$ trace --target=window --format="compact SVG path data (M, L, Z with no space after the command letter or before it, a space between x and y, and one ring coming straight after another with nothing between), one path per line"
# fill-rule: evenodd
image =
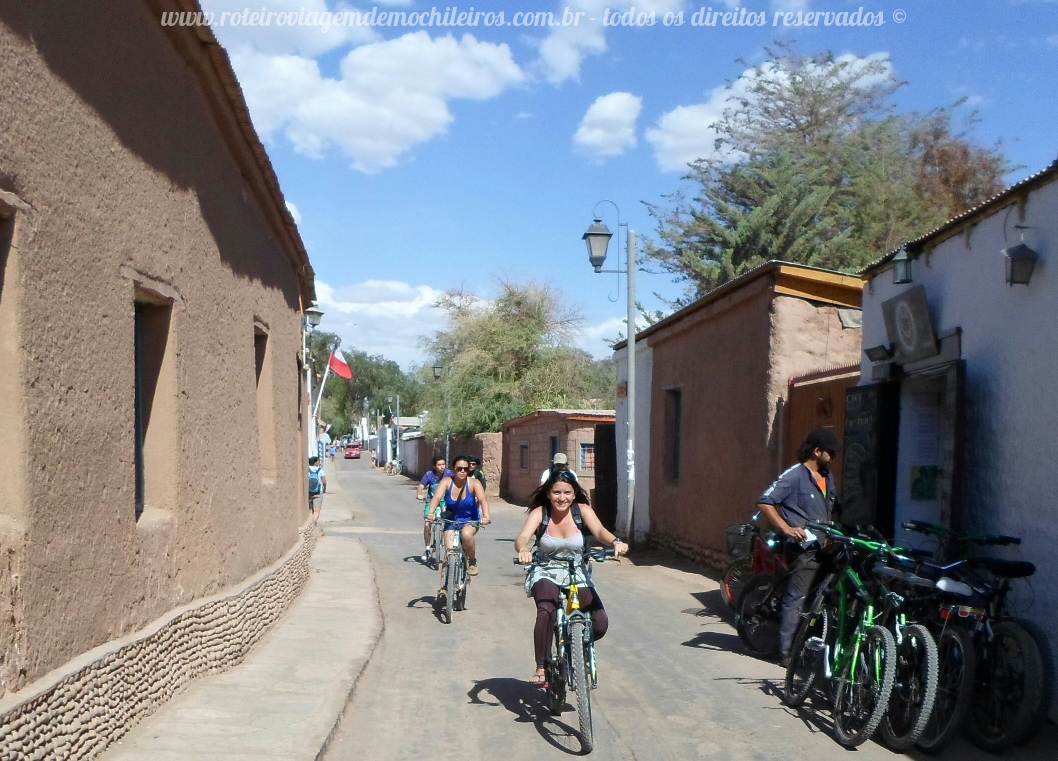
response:
M520 444L519 457L520 469L529 469L529 444Z
M172 305L168 300L137 288L134 306L134 339L135 513L137 520L146 508L169 509L174 498L177 455L176 448L176 388L175 341L172 336Z
M594 447L594 443L582 443L580 446L580 455L579 466L582 471L594 471L595 467L594 462L595 456Z
M682 389L670 389L665 391L665 409L666 443L665 459L666 473L671 480L676 481L680 476L682 421Z
M261 478L264 483L274 483L276 478L276 455L274 421L273 379L271 355L268 336L262 326L254 325L254 345L256 392L256 406L258 429L258 443Z
M554 456L559 452L559 441L558 436L552 435L549 439L550 452L549 457L549 462L553 462Z

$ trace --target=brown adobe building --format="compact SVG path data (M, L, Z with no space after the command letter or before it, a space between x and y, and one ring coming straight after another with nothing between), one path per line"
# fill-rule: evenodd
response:
M787 466L796 461L796 446L789 443L817 424L841 425L843 408L818 402L844 398L844 388L856 384L859 373L848 367L858 361L861 340L860 315L863 282L859 277L790 263L769 262L729 282L637 334L637 379L635 535L717 566L727 561L723 528L748 519L761 492ZM615 346L618 388L616 431L626 431L627 343ZM616 468L617 525L624 525L627 508L625 468ZM625 443L617 437L618 461L623 462ZM809 408L797 410L785 403L794 398ZM791 424L801 430L787 435Z
M195 6L183 0L109 0L105 3L0 2L0 556L0 723L38 709L19 704L29 696L58 711L40 679L90 650L134 633L173 610L235 586L292 554L308 513L301 373L301 312L314 298L313 271L264 149L257 138L226 55L206 28L161 27L158 14ZM215 660L183 669L184 640L166 640L173 653L153 677L177 689L186 671L222 668L253 642L248 633ZM263 622L301 588L294 577L257 613ZM105 712L92 731L104 743L121 729ZM138 716L148 691L138 684L121 709ZM113 674L125 663L123 652L107 656ZM218 628L235 623L223 611L209 620ZM40 726L25 742L49 741ZM75 679L94 679L90 664ZM208 643L209 626L194 635Z
M503 443L500 494L504 499L519 504L527 504L532 494L539 486L542 473L549 468L555 452L563 452L568 456L570 469L577 473L579 483L589 494L595 487L596 464L595 459L595 425L615 422L612 410L564 410L552 409L538 411L507 421L502 428Z

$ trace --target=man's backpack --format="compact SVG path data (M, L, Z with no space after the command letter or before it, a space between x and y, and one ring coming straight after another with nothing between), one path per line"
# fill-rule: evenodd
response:
M319 494L322 490L322 480L321 468L318 466L309 466L309 490L310 494Z

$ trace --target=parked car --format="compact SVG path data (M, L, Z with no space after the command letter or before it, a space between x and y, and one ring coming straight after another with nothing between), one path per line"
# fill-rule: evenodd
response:
M345 459L360 459L361 455L361 450L359 446L351 445L345 448Z

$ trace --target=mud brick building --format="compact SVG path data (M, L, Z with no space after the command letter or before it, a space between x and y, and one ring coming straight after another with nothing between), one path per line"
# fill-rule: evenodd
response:
M196 672L189 637L216 642L207 666L215 671L239 659L260 628L239 621L267 621L291 599L304 579L301 528L308 514L301 374L301 311L315 298L312 268L224 52L206 28L161 27L159 13L197 7L186 0L109 0L105 3L0 2L0 726L0 744L29 758L50 748L80 759L97 751ZM160 623L175 610L194 619L197 601L220 595L201 625L165 629ZM136 639L149 624L170 634ZM42 726L32 723L43 706L53 718ZM270 607L254 617L255 600ZM126 695L105 679L128 685Z

